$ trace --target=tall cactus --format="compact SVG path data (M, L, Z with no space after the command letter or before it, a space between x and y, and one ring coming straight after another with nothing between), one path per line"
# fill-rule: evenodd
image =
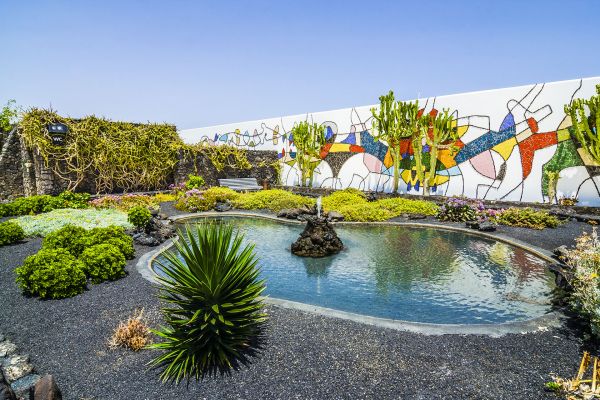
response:
M372 108L371 110L373 117L373 130L376 140L382 139L387 142L392 159L394 168L393 183L393 193L398 191L400 171L400 162L402 158L400 147L401 140L414 137L419 130L418 101L416 103L395 101L393 91L389 91L388 95L380 96L380 105L379 109Z
M577 139L594 161L600 164L600 132L597 130L600 125L600 83L596 88L597 95L593 96L588 100L580 99L574 99L570 105L565 105L564 109L566 114L570 116L573 124L573 131ZM588 114L586 114L586 105Z
M319 163L313 159L320 159L320 153L326 141L325 136L325 128L315 123L311 124L305 121L295 125L292 129L292 139L297 151L296 156L296 162L301 174L301 186L305 186L308 179L308 186L312 188L314 172Z
M457 131L454 116L449 113L449 109L443 109L443 113L431 118L430 121L432 129L430 135L429 133L425 135L426 142L430 148L430 164L424 192L427 194L430 187L431 187L435 184L436 170L439 149L444 149L448 148L453 149L457 139Z

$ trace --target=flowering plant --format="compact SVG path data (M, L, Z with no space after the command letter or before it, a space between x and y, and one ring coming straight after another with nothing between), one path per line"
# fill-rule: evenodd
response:
M571 281L572 291L569 297L570 302L574 309L584 317L588 319L592 333L596 336L600 336L600 242L597 234L596 227L594 227L591 234L584 233L576 239L576 246L568 251L563 261L571 267L573 271L573 276Z

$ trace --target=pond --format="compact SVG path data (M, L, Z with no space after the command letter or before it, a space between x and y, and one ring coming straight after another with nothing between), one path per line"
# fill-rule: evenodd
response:
M254 244L261 267L261 274L266 280L266 294L272 297L371 316L415 322L443 324L492 324L527 320L541 316L550 311L553 286L553 275L547 270L547 262L523 249L476 235L440 229L391 225L336 225L336 231L346 247L340 254L323 258L303 258L291 254L290 246L303 229L303 225L286 223L262 218L234 216L217 218L231 223L245 235L245 242ZM160 274L159 262L164 259L159 254L152 267ZM187 223L200 222L208 218L198 218Z

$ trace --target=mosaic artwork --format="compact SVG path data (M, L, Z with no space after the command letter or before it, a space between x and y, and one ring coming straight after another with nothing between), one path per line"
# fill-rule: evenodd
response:
M431 189L432 194L449 195L462 195L473 198L514 201L548 202L549 172L559 173L555 200L561 197L577 197L580 205L600 205L600 167L595 164L572 135L570 118L564 114L564 106L574 98L588 98L593 95L600 78L582 79L423 99L418 100L423 112L434 114L446 107L458 114L457 129L459 138L456 144L457 151L440 150L437 157L435 184ZM227 144L249 149L276 150L283 166L282 183L288 185L298 185L300 174L295 165L295 148L290 132L295 123L305 120L322 124L326 129L326 144L321 148L320 158L312 160L319 165L315 171L314 186L340 189L349 187L374 191L391 191L393 172L392 159L387 144L372 137L370 105L341 110L181 131L181 135L186 142L204 141L214 145ZM419 194L424 190L416 175L413 147L408 139L401 144L401 192ZM424 145L422 157L425 165L429 165L429 148Z

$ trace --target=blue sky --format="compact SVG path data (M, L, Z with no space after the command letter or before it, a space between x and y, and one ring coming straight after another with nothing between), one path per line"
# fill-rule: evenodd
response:
M78 117L95 113L116 120L172 122L181 129L376 103L378 96L391 88L402 99L438 95L600 75L600 0L459 1L260 1L34 1L0 0L0 33L3 55L0 65L0 105L13 98L22 106L53 107L58 113Z

